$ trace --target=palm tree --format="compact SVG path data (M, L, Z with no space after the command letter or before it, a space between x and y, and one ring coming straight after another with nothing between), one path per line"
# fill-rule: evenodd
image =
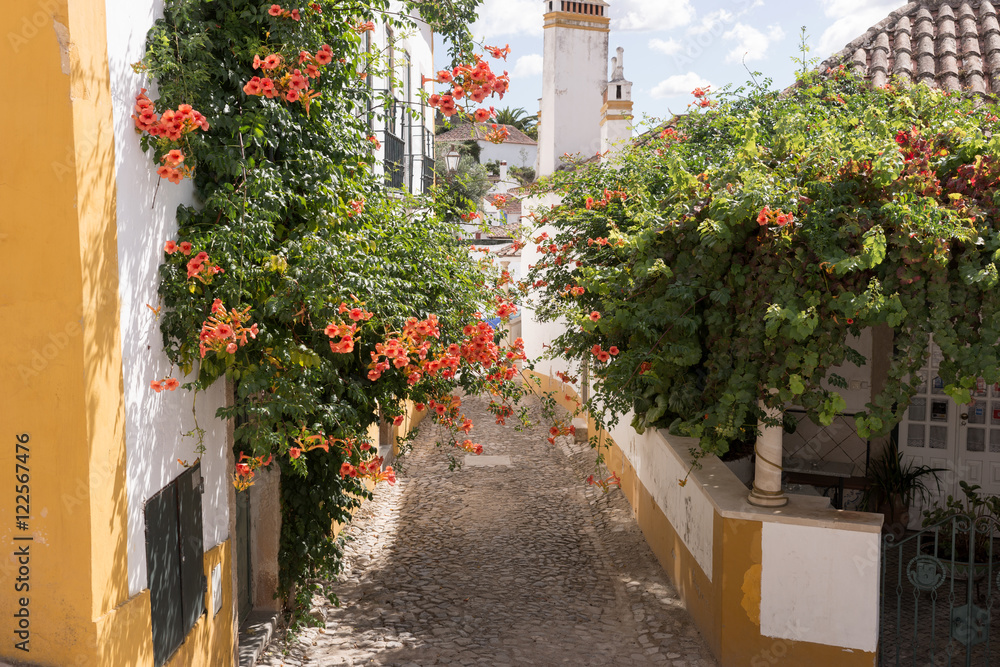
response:
M527 134L531 133L537 122L537 115L527 115L526 109L506 107L498 110L494 122L498 124L510 125Z

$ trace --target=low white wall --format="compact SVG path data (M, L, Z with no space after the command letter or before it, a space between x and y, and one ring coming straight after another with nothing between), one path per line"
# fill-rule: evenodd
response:
M690 466L689 449L699 446L696 440L671 436L662 431L648 431L640 437L628 424L626 419L610 433L641 480L708 578L712 579L713 550L723 549L725 545L713 544L713 522L715 512L725 519L759 521L762 525L761 635L871 652L877 645L880 535L881 515L833 510L827 498L791 495L789 505L775 509L758 508L747 503L747 489L717 457L705 458L683 488L678 483Z
M678 456L659 430L648 429L641 436L630 425L632 413L621 419L618 425L610 431L610 435L633 467L639 480L650 493L708 579L713 580L714 520L715 508L708 493L694 478L682 487L679 482L686 477L690 466L688 461Z
M177 186L161 179L155 173L150 156L141 151L132 119L134 97L144 87L150 88L149 97L156 99L155 85L133 71L130 65L144 57L146 32L162 13L162 0L107 0L108 51L114 112L117 195L118 247L125 410L128 517L128 576L130 596L147 588L144 502L185 470L176 460L194 461L196 440L181 434L193 430L192 395L184 391L153 393L150 382L170 374L185 382L163 353L159 321L148 305L159 308L158 276L165 240L177 238L175 212L178 204L193 202L193 188L188 180ZM226 540L229 534L229 479L226 424L215 418L215 410L225 403L224 383L220 382L197 397L198 422L205 431L205 453L202 457L204 545L206 551Z
M811 642L874 653L878 643L879 571L880 533L839 530L828 527L763 522L762 530L762 560L760 621L762 636Z

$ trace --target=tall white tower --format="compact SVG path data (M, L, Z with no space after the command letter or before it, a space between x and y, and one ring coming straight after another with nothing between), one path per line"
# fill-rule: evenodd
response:
M538 176L549 175L555 171L565 153L580 153L586 158L601 152L602 95L608 85L607 70L610 21L607 15L608 5L604 0L545 0L543 94L541 101L539 125Z
M619 151L632 136L632 124L631 120L633 111L632 90L632 83L625 78L624 71L624 51L623 47L617 47L617 54L612 60L612 73L603 97L604 104L601 110L601 151L606 152L610 150Z

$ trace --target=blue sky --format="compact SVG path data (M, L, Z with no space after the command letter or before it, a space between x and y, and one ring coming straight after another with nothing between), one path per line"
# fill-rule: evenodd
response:
M625 74L634 84L635 115L661 117L683 111L691 100L690 90L707 83L718 89L727 83L740 84L748 79L747 68L774 79L774 86L783 87L793 82L796 66L791 59L799 56L800 26L806 26L812 57L827 58L906 1L894 0L609 0L611 17L610 54L619 46L625 47ZM512 51L505 66L511 74L511 92L497 106L523 107L530 113L536 113L541 90L543 0L485 0L480 9L480 20L472 27L476 38L491 46L510 44ZM446 58L445 49L437 48L437 58L443 62ZM502 63L493 70L505 69Z

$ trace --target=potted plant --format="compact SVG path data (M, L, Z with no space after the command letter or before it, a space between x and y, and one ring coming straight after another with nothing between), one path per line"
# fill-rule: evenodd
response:
M1000 557L992 547L994 528L1000 521L1000 497L982 494L979 485L971 485L964 481L959 481L964 498L958 499L949 494L944 504L924 511L923 527L934 527L935 541L921 544L923 551L951 564L951 573L956 580L968 578L969 562L974 564L973 578L977 579L990 570L990 561L997 562Z
M864 510L884 514L883 532L900 536L904 533L909 522L909 510L915 499L928 500L930 496L930 482L940 489L939 473L946 469L913 464L904 460L895 440L892 440L883 452L869 463L867 474L867 486L864 492L861 505Z

